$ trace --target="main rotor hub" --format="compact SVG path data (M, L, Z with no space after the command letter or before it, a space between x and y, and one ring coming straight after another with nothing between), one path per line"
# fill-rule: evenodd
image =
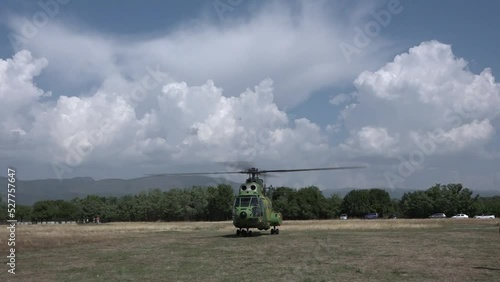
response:
M258 179L258 175L261 173L257 168L253 167L249 169L248 168L247 174L249 175L249 179L252 180Z
M259 170L257 168L253 167L248 170L249 173L253 173L258 174L259 172Z

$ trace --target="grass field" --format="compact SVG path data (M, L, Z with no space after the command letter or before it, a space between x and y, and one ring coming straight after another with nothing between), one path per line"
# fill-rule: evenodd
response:
M236 237L231 222L131 223L119 223L95 225L50 225L16 226L16 275L8 274L6 262L8 230L3 226L0 231L2 264L1 281L500 281L500 233L498 220L410 220L398 219L394 220L373 220L285 221L278 235L271 235L267 232L254 232L254 237Z

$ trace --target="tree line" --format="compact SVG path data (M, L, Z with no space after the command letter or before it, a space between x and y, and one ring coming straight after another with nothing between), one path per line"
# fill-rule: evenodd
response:
M231 186L222 184L215 187L194 187L187 189L173 189L166 191L154 189L136 194L119 197L90 195L82 198L78 197L68 201L62 200L40 200L31 206L17 206L15 215L18 221L68 221L91 222L98 216L101 222L128 221L218 221L231 219L234 196ZM377 212L382 218L394 214L398 217L411 218L425 218L434 213L444 213L449 216L459 213L465 213L469 215L488 214L500 215L500 196L486 197L474 196L473 191L458 184L436 185L424 191L408 191L399 199L392 199L387 191L378 188L359 190L352 190L343 197L334 194L326 198L318 187L312 186L296 189L280 187L274 189L272 195L273 208L282 213L285 220L327 219L336 218L341 214L346 214L350 217L361 217L370 212ZM5 202L1 202L0 221L7 219L7 208Z
M341 214L346 214L350 217L363 218L367 213L376 212L382 217L388 217L392 215L405 218L425 218L435 213L445 213L448 217L462 212L470 215L487 214L500 215L500 196L490 197L481 197L477 195L473 196L473 191L458 184L436 184L427 190L411 191L405 193L401 199L391 199L390 195L386 190L376 188L372 189L352 190L342 198L334 193L328 198L324 197L319 189L313 186L296 190L285 187L278 187L273 195L273 204L275 208L283 213L284 219L324 219L337 217Z

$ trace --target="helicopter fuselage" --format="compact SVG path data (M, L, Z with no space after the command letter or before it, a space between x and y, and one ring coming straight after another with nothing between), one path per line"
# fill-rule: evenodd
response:
M276 227L281 225L282 221L282 217L281 213L277 212L272 209L272 202L265 194L264 188L262 180L257 178L258 179L248 179L247 182L240 186L239 193L235 200L233 207L233 225L239 229L238 233L243 230L248 232L252 228L260 230L267 230L273 227L275 231Z

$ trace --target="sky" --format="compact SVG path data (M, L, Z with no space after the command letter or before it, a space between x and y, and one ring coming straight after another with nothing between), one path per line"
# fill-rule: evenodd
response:
M146 174L235 170L225 162L247 161L262 169L285 169L340 166L366 166L365 169L283 174L269 180L269 184L299 187L313 185L326 189L383 187L388 188L426 189L437 183L462 183L475 191L488 190L500 191L500 86L496 78L500 76L500 39L497 28L500 20L495 14L500 6L496 1L320 1L243 1L239 0L189 1L147 1L7 0L0 3L0 158L2 166L16 168L19 179L69 178L87 176L97 179L142 177ZM223 175L225 179L241 182L242 176Z

